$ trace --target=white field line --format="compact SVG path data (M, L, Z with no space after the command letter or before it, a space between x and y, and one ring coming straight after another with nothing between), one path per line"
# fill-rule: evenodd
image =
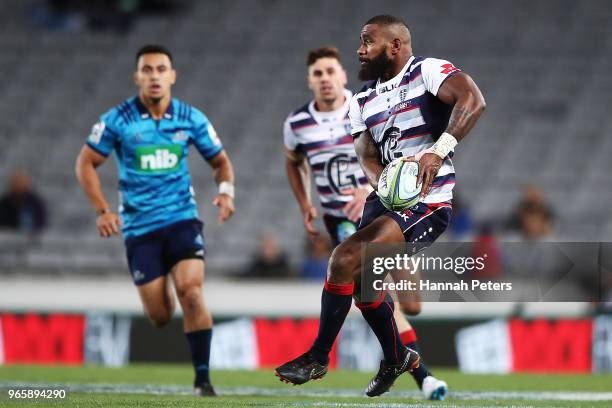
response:
M17 389L66 389L70 392L85 393L118 394L188 395L193 394L193 389L189 387L176 385L138 385L116 384L77 384L14 382L0 382L0 390ZM450 391L450 400L512 400L533 401L612 401L612 392L573 392L561 391L557 392L517 391ZM288 397L295 396L320 398L325 397L346 397L365 397L363 391L352 389L336 389L314 388L302 389L294 388L242 387L216 387L217 393L221 396L249 396ZM392 398L406 398L416 400L423 399L419 391L392 391L385 395ZM379 404L369 405L360 404L356 405L341 403L337 406L380 406ZM390 403L384 405L389 407L400 406L404 407L407 405ZM303 402L304 406L318 406Z

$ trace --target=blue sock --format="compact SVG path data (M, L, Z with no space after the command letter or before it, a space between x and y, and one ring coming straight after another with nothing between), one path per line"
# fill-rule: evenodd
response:
M414 342L407 343L406 346L419 353L421 357L419 367L415 369L410 373L421 389L424 378L428 376L433 375L427 370L417 342L413 341Z
M352 296L354 283L346 284L335 284L326 282L325 287L322 293L321 304L321 310L318 334L310 351L316 360L321 364L328 364L329 360L329 353L349 311L352 304Z
M387 293L382 301L357 305L361 311L365 319L377 337L381 345L386 364L397 364L403 361L406 354L406 350L401 340L393 314L394 312L394 303L392 298Z
M184 334L187 338L191 352L191 356L195 374L194 386L198 386L204 383L210 383L209 372L209 365L212 329L204 329Z

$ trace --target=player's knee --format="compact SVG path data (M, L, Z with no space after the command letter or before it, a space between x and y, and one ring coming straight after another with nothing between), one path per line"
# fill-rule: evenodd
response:
M184 313L188 314L192 314L197 312L201 308L202 302L202 297L201 286L197 285L189 285L177 289L177 295L181 304Z
M331 256L330 263L330 278L333 282L342 283L348 283L353 281L355 273L359 273L361 258L360 252L361 246L360 244L350 240L345 241L335 248Z
M171 318L171 312L166 310L156 310L158 311L147 312L147 315L152 325L157 328L161 328L165 326L170 322Z
M420 314L421 310L421 303L419 302L400 302L400 306L402 311L407 314L413 316Z

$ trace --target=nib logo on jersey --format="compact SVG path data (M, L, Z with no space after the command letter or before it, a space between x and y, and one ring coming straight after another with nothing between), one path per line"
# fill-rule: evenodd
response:
M162 146L145 146L137 147L135 152L136 158L136 168L143 172L148 172L163 173L177 171L183 152L183 147L180 145L164 145Z

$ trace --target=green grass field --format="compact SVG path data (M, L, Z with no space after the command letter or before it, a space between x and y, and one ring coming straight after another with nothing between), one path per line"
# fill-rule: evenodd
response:
M439 406L480 407L497 406L568 407L612 407L612 375L547 375L525 374L501 375L465 375L454 370L436 369L435 374L448 382L451 390L450 398L443 402L431 402L422 400L411 377L405 374L396 383L391 392L382 397L372 399L361 395L373 373L332 371L322 380L295 387L281 383L270 371L215 371L211 376L220 396L216 398L200 398L190 395L191 369L188 365L134 365L123 368L30 366L0 366L0 406L151 407L243 407L250 406L297 407L374 407ZM18 400L8 398L8 390L46 386L63 386L69 388L67 400Z

